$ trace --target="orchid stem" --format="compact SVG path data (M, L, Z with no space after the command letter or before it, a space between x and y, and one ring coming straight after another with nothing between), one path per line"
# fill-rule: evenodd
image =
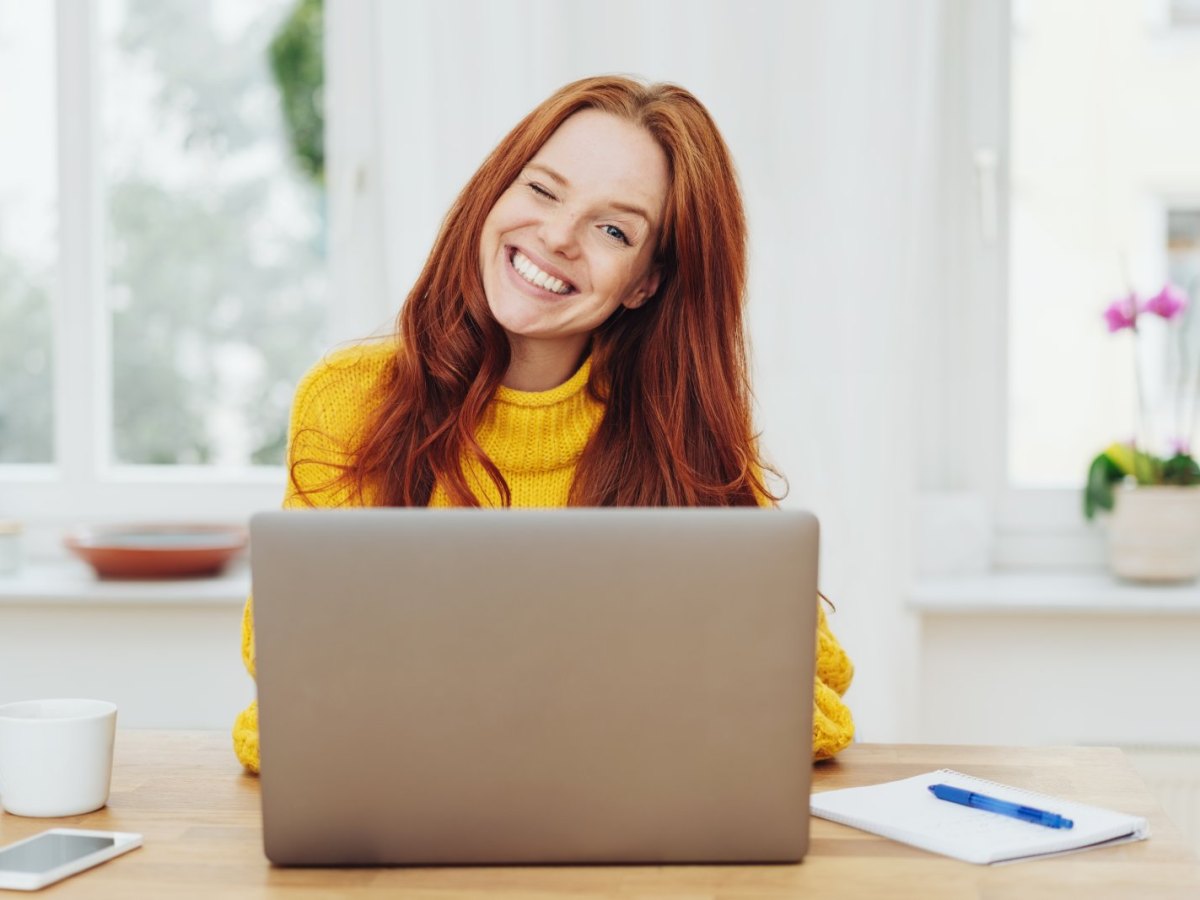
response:
M1194 391L1192 391L1191 401L1186 423L1180 422L1183 431L1180 437L1187 442L1186 453L1190 455L1195 444L1194 435L1196 424L1197 410L1200 405L1200 361L1196 367ZM1195 300L1197 296L1197 288L1200 284L1200 276L1192 279L1188 287L1189 307L1181 328L1181 347L1186 347L1187 343L1185 336L1192 329L1192 319L1195 314ZM1181 364L1181 377L1185 390L1188 372L1187 366Z
M1135 313L1135 318L1132 328L1134 335L1134 358L1136 399L1137 407L1135 419L1137 423L1135 432L1133 462L1135 478L1139 484L1146 484L1150 476L1147 472L1147 478L1143 479L1141 471L1144 467L1139 465L1138 443L1140 443L1139 434L1146 439L1144 446L1148 454L1152 443L1152 436L1149 424L1149 416L1146 408L1140 347L1140 332Z

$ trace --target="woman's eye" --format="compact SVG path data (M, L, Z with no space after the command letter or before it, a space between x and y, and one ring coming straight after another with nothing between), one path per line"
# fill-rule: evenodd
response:
M626 235L621 229L614 225L606 225L603 226L605 233L627 245L630 243Z
M550 199L555 199L553 194L552 194L540 185L529 181L528 185L534 193L542 197Z

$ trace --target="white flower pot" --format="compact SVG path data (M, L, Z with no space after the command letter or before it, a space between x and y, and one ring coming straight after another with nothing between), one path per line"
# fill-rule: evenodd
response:
M1134 581L1160 583L1191 581L1200 576L1200 486L1135 486L1117 491L1109 528L1109 561L1112 572L1118 577Z

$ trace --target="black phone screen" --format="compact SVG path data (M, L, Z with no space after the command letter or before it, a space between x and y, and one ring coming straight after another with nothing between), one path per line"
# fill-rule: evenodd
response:
M25 843L0 850L0 870L24 873L40 874L74 861L95 852L115 846L115 838L85 835L45 833Z

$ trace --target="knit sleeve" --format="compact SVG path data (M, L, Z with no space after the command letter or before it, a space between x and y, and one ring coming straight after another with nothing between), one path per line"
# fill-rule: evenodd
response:
M853 740L854 728L852 714L842 698L849 686L854 672L853 664L829 628L824 609L818 599L818 620L813 715L813 760L829 759L846 747ZM760 506L778 508L778 503L756 490L756 495ZM763 474L760 468L756 473L762 479Z
M283 508L330 507L354 505L351 492L343 475L352 458L353 445L359 437L380 368L378 352L374 357L345 351L328 357L308 372L297 387L290 420L286 464L288 478Z
M371 393L383 369L390 350L386 345L367 345L331 354L311 369L298 384L290 418L287 457L288 481L282 508L332 507L350 504L350 494L340 476L349 457L349 449L364 419ZM236 717L233 729L235 755L247 770L254 773L259 772L258 709L256 700ZM243 663L252 678L256 675L253 605L252 595L244 606L241 628L241 651Z
M813 756L815 760L828 759L846 747L854 738L854 725L851 712L841 697L848 688L853 676L853 664L829 628L824 609L819 607L818 613L816 674L814 688L813 731Z

